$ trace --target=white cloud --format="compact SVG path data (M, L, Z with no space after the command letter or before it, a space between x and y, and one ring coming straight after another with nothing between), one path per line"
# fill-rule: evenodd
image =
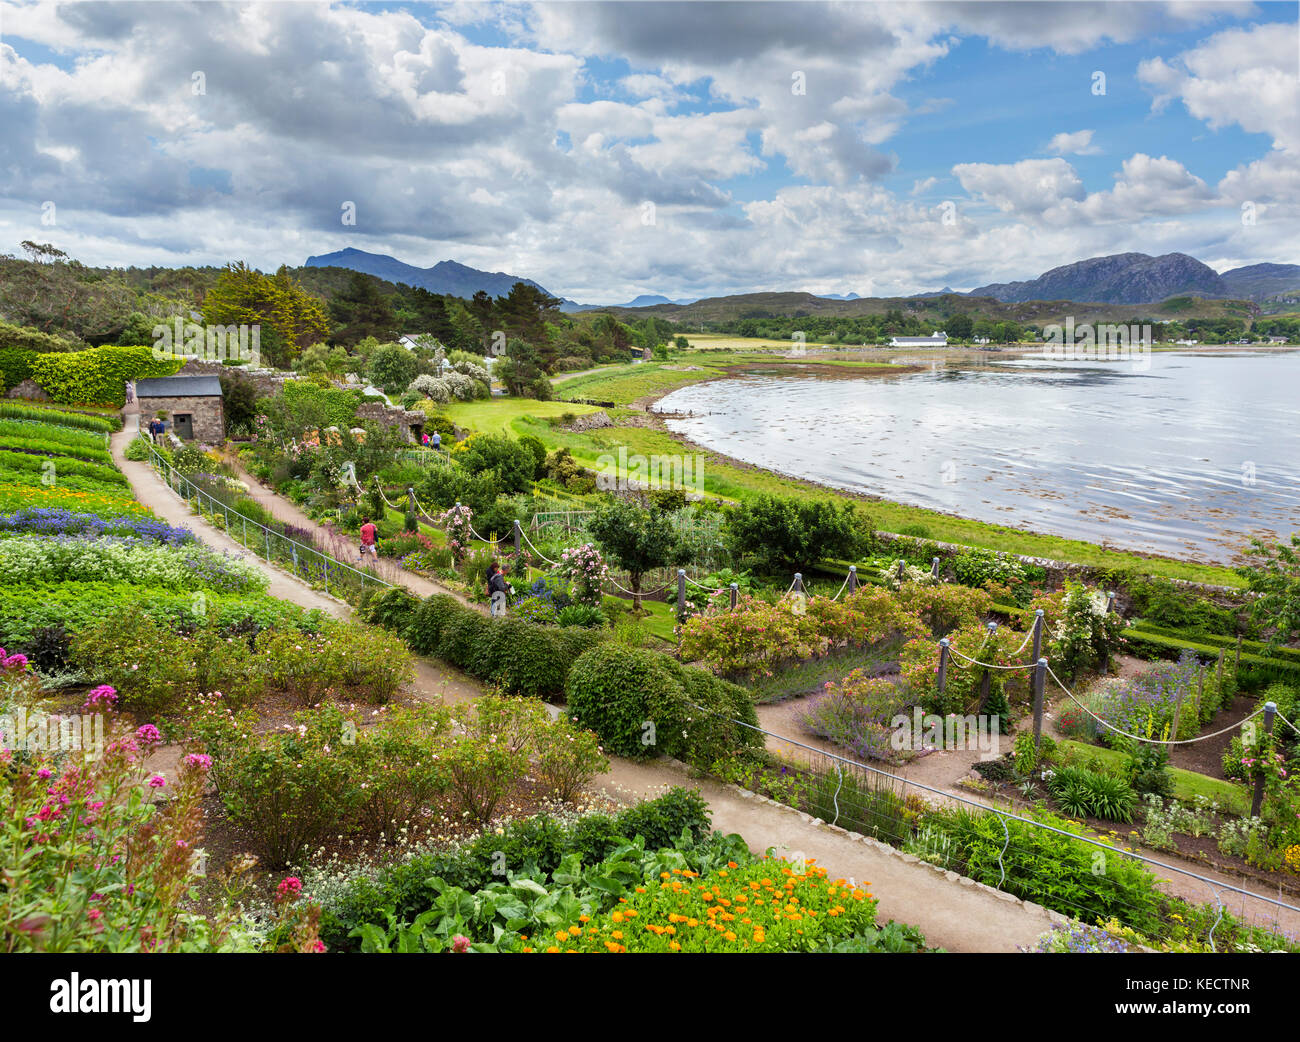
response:
M1153 109L1157 112L1174 100L1181 100L1190 114L1216 129L1235 124L1248 132L1269 134L1277 148L1300 152L1300 83L1297 79L1298 66L1297 29L1294 23L1226 29L1169 61L1158 57L1140 63L1137 78L1154 93Z
M1055 135L1049 143L1046 150L1060 156L1069 155L1090 155L1097 154L1102 150L1097 146L1092 144L1093 130L1085 129L1074 132L1062 132Z
M958 164L951 169L965 190L1004 212L1032 216L1040 214L1065 200L1082 200L1086 195L1083 183L1071 165L1062 158L1048 159L1029 159L1010 164Z

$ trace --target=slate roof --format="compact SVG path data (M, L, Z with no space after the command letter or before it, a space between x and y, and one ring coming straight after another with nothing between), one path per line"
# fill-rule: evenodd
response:
M163 397L195 397L220 396L222 392L219 378L215 375L195 375L140 379L135 382L136 398Z

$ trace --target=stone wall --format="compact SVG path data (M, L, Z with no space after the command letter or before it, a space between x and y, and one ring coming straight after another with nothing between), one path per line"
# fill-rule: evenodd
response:
M222 397L217 396L195 397L152 397L139 399L141 431L145 431L160 410L167 413L168 430L175 432L174 417L177 413L189 413L192 417L193 432L195 440L202 443L216 445L225 439L224 417Z
M416 431L422 431L426 420L425 414L418 410L407 410L396 407L387 406L377 400L361 404L356 411L356 419L369 421L398 429L408 441L416 441Z
M287 379L292 378L292 374L281 373L274 370L249 370L243 367L231 367L218 362L191 360L186 362L178 374L183 376L204 375L221 375L229 373L237 373L256 384L258 397L274 397L282 393L283 385Z

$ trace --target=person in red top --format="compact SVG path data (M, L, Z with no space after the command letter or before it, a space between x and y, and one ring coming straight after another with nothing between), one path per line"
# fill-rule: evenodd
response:
M377 559L377 528L366 515L362 520L360 531L360 542L359 559L364 560L364 556L368 552Z

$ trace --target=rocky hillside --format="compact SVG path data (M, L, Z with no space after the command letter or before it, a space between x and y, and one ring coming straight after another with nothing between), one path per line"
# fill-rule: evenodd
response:
M1119 304L1142 304L1159 302L1174 296L1187 295L1216 298L1233 297L1227 282L1210 267L1186 254L1173 253L1155 257L1139 253L1127 253L1089 259L1052 269L1033 280L982 286L971 291L971 296L990 296L1004 302L1022 302L1034 300L1067 300Z

